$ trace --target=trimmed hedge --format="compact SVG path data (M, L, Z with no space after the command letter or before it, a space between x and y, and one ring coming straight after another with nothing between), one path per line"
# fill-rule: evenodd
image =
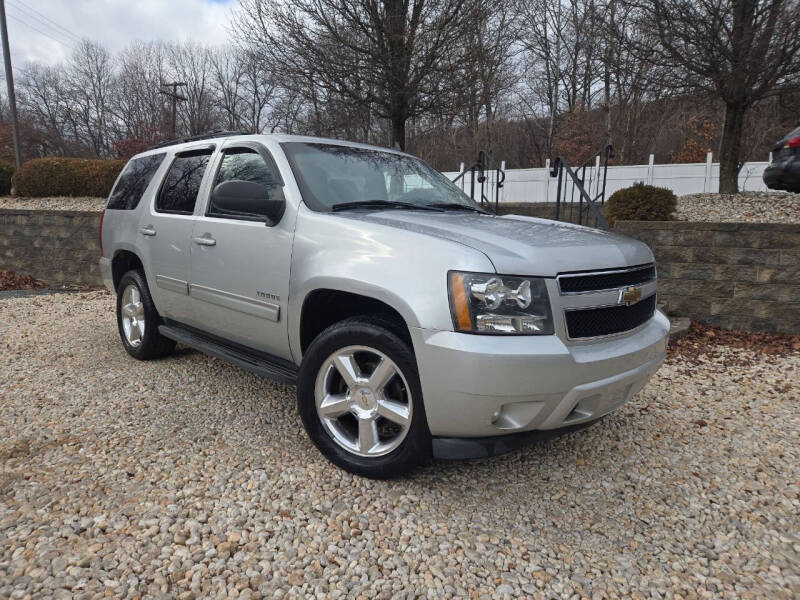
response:
M611 226L617 220L662 221L673 221L673 215L677 205L677 198L671 190L648 185L640 182L630 187L619 190L612 195L606 203L605 216Z
M13 180L16 195L23 197L42 197L65 196L88 197L107 197L118 175L127 162L123 160L111 160L51 157L26 161L19 170L14 173Z
M12 177L15 170L14 166L4 161L0 161L0 196L5 196L10 195L12 186Z

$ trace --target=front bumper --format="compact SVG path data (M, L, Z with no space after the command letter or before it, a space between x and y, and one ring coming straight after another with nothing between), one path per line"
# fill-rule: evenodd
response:
M412 328L412 338L419 368L429 429L434 437L461 438L481 438L539 430L558 430L592 422L615 409L638 393L660 366L666 355L669 320L657 310L655 316L634 332L600 341L567 344L556 336L486 336Z

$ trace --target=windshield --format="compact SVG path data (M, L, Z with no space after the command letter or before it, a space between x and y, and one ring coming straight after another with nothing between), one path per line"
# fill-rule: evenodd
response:
M334 144L290 142L282 144L306 204L315 211L332 211L337 206L351 206L355 203L370 203L379 208L382 204L401 203L408 208L442 205L459 205L474 211L480 207L445 177L417 158L383 151Z

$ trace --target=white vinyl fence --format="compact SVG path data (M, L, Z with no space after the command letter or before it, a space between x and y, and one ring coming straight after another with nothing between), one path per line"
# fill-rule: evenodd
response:
M609 166L606 183L606 198L616 191L639 182L671 189L677 196L708 192L719 192L719 163L713 163L710 152L705 163L677 164L653 164L652 154L648 165ZM556 202L557 178L550 177L549 159L545 168L513 169L505 171L505 182L500 191L500 202ZM750 162L744 164L739 175L739 189L743 191L768 191L761 176L769 162ZM598 183L602 185L602 167L598 160L595 166L586 170L586 182L591 184L590 194L594 197L600 190L596 190ZM485 195L494 201L494 171L487 173L488 181L485 185ZM470 194L470 174L466 173L458 184L466 193ZM458 176L459 172L444 172L445 176L452 180ZM480 193L480 184L476 183L476 199Z

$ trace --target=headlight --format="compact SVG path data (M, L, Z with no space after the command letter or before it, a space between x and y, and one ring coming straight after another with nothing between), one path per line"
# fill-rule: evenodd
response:
M514 334L547 335L552 334L554 330L551 310L545 283L542 278L526 278L450 271L448 284L451 312L456 331L489 334Z

